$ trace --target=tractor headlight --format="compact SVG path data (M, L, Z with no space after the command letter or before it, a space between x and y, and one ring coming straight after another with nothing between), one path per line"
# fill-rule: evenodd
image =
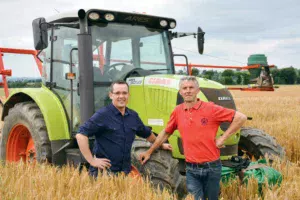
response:
M113 14L109 13L108 13L104 15L104 18L108 21L112 21L116 18L115 17Z

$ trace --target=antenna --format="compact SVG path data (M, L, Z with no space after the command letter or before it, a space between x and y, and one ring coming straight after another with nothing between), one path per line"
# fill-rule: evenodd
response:
M58 13L60 13L55 7L54 10Z

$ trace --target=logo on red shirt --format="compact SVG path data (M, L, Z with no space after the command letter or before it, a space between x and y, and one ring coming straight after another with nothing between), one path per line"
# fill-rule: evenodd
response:
M203 118L201 119L201 123L203 126L207 125L208 121L208 119L207 118Z

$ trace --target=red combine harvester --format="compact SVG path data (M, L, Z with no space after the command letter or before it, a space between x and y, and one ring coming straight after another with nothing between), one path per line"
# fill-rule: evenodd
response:
M245 66L227 66L209 65L197 64L193 64L189 63L191 64L180 64L175 64L175 66L180 67L187 67L188 74L191 75L192 73L192 69L193 67L198 68L203 68L224 69L230 69L243 70L247 70L250 72L251 78L249 87L229 87L227 88L231 90L252 91L274 91L274 83L273 78L270 72L270 68L272 68L276 66L274 65L270 65L256 64Z

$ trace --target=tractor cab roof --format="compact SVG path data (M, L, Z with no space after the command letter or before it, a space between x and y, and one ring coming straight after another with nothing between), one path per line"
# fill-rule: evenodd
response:
M163 29L166 29L175 28L176 24L176 23L175 19L164 17L143 14L141 13L123 12L111 10L93 9L86 9L85 12L89 22L96 23L105 23L114 22L135 25L143 25L147 27ZM46 19L47 23L67 23L76 22L79 20L78 15L78 10L73 10L75 11L71 11L57 14ZM107 14L111 14L114 16L114 20L110 21L106 20L105 15ZM99 19L93 19L88 15L92 13L96 13L99 15ZM163 23L161 22L164 21Z
M45 20L49 23L64 23L78 21L78 11L73 10L75 11L70 11L62 13L57 14L49 17Z

